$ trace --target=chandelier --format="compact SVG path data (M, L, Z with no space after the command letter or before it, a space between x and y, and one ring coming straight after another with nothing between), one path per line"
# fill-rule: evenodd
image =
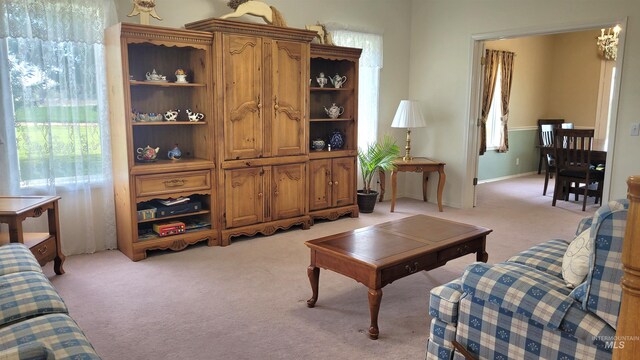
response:
M617 54L617 48L619 40L618 36L621 30L621 26L617 25L613 28L609 28L605 34L605 29L601 29L601 35L597 39L597 43L598 49L603 57L607 60L616 60Z

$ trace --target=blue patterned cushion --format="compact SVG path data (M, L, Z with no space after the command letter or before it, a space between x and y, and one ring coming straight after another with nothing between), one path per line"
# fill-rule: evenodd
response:
M0 276L20 272L29 271L42 272L42 269L29 249L25 245L17 243L12 243L0 246Z
M521 264L513 263L502 263L491 265L479 263L468 266L463 276L463 291L481 300L496 304L501 308L516 313L521 314L540 324L554 329L558 328L562 319L574 300L569 295L570 291L565 286L563 280L554 276Z
M562 260L568 246L568 241L557 239L555 240L551 240L535 246L516 255L506 261L527 265L560 278L562 275Z
M585 310L593 312L615 329L620 306L622 290L620 284L623 273L621 259L622 248L626 223L628 204L628 200L612 201L598 209L593 218L590 236L594 243L595 250L590 261L590 270L587 276L587 294L582 305Z
M0 329L0 350L6 349L36 341L40 342L53 351L56 360L64 359L83 360L100 359L94 349L78 326L68 315L62 314L48 314L20 322Z
M458 278L446 284L437 287L431 290L430 294L429 315L442 321L448 323L453 323L457 322L458 310L458 305L460 298L463 294L462 289L462 280Z
M45 345L39 342L36 341L23 344L1 351L0 352L0 360L55 360L55 357L52 351Z
M14 273L0 277L0 325L4 325L24 319L44 314L55 313L65 313L68 311L66 306L47 278L40 272L29 272Z

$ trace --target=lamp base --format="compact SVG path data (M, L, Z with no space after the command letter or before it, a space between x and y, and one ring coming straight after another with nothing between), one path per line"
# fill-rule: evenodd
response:
M401 159L406 162L406 161L410 161L414 158L410 156L405 156Z
M411 141L410 137L411 131L410 129L407 129L406 142L405 151L405 155L402 159L404 160L402 161L408 161L412 160L412 156L410 155L411 145Z

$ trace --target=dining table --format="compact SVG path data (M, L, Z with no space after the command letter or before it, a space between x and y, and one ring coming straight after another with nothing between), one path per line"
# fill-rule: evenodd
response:
M601 164L604 165L606 164L608 141L605 139L595 139L592 141L591 158L591 163L595 165ZM535 146L541 151L543 156L548 154L549 155L553 155L554 151L554 146L545 146L540 144Z

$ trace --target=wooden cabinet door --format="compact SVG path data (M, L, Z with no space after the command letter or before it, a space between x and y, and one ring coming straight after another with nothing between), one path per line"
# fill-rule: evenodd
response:
M331 177L331 159L322 159L320 160L311 160L309 163L309 177L310 181L309 188L309 207L311 211L316 210L324 209L331 206L331 186L332 182Z
M305 177L305 170L306 166L303 162L299 164L292 164L272 166L272 211L271 215L273 220L284 219L304 215L306 206Z
M249 168L229 170L225 170L225 210L226 228L230 228L258 223L263 221L264 196L263 185L264 170L260 166L255 168Z
M307 149L305 139L306 104L308 77L307 73L309 45L295 42L272 40L271 53L271 63L272 101L270 122L271 132L271 156L277 156L303 154Z
M331 170L333 184L332 187L332 206L342 206L354 204L356 178L355 157L346 157L344 158L337 158L332 160L332 172Z
M262 41L261 37L244 36L225 34L223 38L223 46L222 63L224 83L224 124L225 160L235 159L254 158L262 156L263 142L263 125L262 104L264 100L262 96Z

